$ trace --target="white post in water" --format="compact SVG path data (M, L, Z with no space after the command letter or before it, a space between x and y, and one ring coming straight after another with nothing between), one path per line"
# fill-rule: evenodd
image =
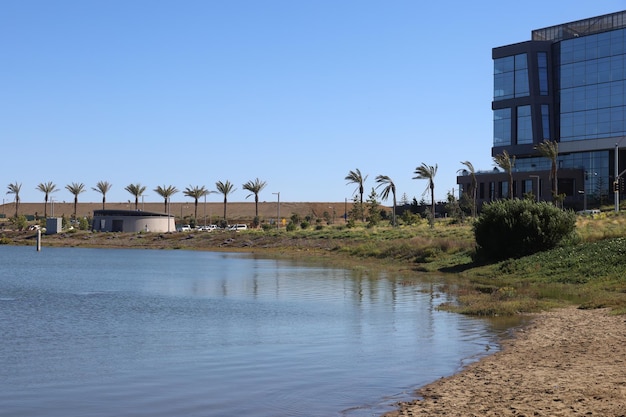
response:
M39 228L37 231L37 240L36 238L37 244L37 251L41 251L41 231Z

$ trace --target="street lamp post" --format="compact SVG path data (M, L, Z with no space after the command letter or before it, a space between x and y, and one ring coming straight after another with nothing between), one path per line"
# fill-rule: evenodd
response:
M207 226L206 209L206 192L204 195L204 224L205 228Z
M539 200L540 190L540 176L538 175L531 175L528 177L532 178L536 178L537 180L537 197L536 199L538 204Z
M171 221L170 214L170 198L168 197L166 197L167 207L167 218L168 230L168 234L170 231L170 219Z
M277 219L276 221L277 225L277 229L279 229L280 213L280 192L272 193L272 194L277 195Z

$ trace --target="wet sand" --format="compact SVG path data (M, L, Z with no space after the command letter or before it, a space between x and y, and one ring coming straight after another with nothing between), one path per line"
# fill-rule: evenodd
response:
M502 343L502 350L469 366L456 375L441 379L417 391L418 400L398 405L400 410L385 415L390 416L554 416L626 416L626 316L612 316L608 310L581 310L574 308L566 308L536 315L530 324L517 331L515 337Z

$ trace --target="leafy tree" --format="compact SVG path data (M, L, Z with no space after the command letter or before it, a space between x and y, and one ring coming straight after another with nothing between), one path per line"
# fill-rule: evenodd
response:
M106 181L99 181L96 185L96 187L92 187L92 190L96 191L102 194L102 208L104 211L105 207L106 199L106 195L110 190L112 188L112 184Z
M363 205L359 200L359 196L355 195L354 194L353 200L353 204L349 214L349 217L352 223L351 226L355 225L356 220L365 218L364 217L364 209Z
M197 219L198 200L208 194L210 192L203 186L191 186L191 185L185 189L183 193L186 196L194 199L194 219Z
M470 174L472 179L471 189L467 191L472 198L472 209L471 211L472 217L476 217L476 212L477 212L476 208L477 192L477 184L476 173L472 163L469 161L464 161L460 162L465 166L467 170ZM458 171L464 171L463 169Z
M493 159L495 164L502 169L507 172L509 180L508 181L508 198L513 200L513 177L512 173L515 163L516 156L510 156L508 152L505 150L500 154L496 155Z
M380 222L381 218L380 210L380 206L377 200L377 193L373 187L367 200L368 212L368 227L376 226Z
M464 214L462 210L459 202L456 198L452 191L447 193L447 198L446 211L450 217L458 220L462 222L464 219Z
M358 184L357 188L354 192L358 191L360 198L360 205L363 206L364 183L367 178L367 174L364 178L359 169L354 170L356 171L349 171L349 174L344 179L348 181L348 184ZM361 220L364 221L364 212Z
M85 185L82 183L77 183L73 182L70 184L65 186L65 187L74 197L74 219L76 219L77 213L78 195L86 191L85 189Z
M576 219L573 211L564 211L551 204L545 202L537 203L530 200L509 199L505 200L498 200L484 205L478 218L474 225L474 233L478 248L477 255L480 259L487 259L498 260L521 257L556 247L562 240L574 232Z
M130 193L135 197L135 209L136 211L139 207L139 197L142 195L145 190L146 192L146 187L138 183L136 184L128 184L124 189Z
M164 198L164 212L167 213L167 204L171 196L179 191L176 187L171 185L167 186L163 185L164 186L158 186L154 190L157 194L163 198Z
M552 180L552 194L554 199L558 194L557 165L558 149L558 143L555 141L544 140L544 141L534 147L534 149L538 151L541 156L545 157L550 159L551 163L550 179Z
M405 193L403 193L400 200L400 205L403 206L408 205L410 204L410 200L407 194Z
M47 218L47 204L51 193L58 191L55 184L54 183L50 181L50 182L38 184L37 189L38 190L44 193L44 218Z
M255 217L258 217L258 211L259 193L266 187L267 183L256 178L254 181L249 181L242 185L243 189L252 193L245 197L247 198L252 195L256 196L255 197Z
M379 185L375 188L377 189L382 186L384 187L381 193L381 200L387 200L390 193L392 193L393 197L393 205L392 222L392 226L397 226L396 219L396 187L394 183L390 177L385 175L379 175L376 177L376 181Z
M11 183L7 186L8 190L6 194L13 194L15 199L15 207L16 205L15 214L15 218L19 217L18 216L19 207L20 201L19 192L20 194L22 184L17 182L13 182L15 183Z
M223 215L223 220L226 221L227 201L227 196L236 190L234 187L234 185L227 180L226 182L218 181L216 183L216 188L218 192L224 196L224 201L223 199L224 204Z
M416 176L412 179L424 179L428 180L428 185L425 191L426 193L430 188L431 198L431 207L432 211L431 213L432 217L430 223L432 228L434 226L435 210L435 205L434 190L435 186L434 181L434 177L436 176L438 165L430 166L424 163L423 163L415 169L414 173Z

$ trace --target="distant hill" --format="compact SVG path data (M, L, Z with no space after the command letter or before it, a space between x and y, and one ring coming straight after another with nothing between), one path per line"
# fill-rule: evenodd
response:
M288 219L295 212L303 218L310 215L315 218L323 218L326 211L331 219L334 213L335 221L342 221L345 211L350 211L352 207L352 202L284 202L280 201L280 217ZM255 202L228 202L226 206L227 214L227 220L231 223L238 221L243 222L251 222L255 215ZM205 216L214 222L223 218L224 206L223 202L207 202L206 205L200 200L197 210L198 221L202 222ZM48 217L60 217L64 215L69 218L74 212L73 202L60 202L48 203L47 210ZM171 202L170 207L170 213L178 218L194 215L194 202ZM44 216L44 202L37 203L20 203L19 210L19 215L35 216ZM259 202L259 216L262 220L267 219L273 219L277 217L277 201L272 202ZM77 206L77 216L82 217L91 217L94 210L102 209L102 203L83 203L79 202ZM139 202L138 209L144 211L165 213L164 203L148 202L143 203ZM135 209L134 202L107 202L105 209L122 209L131 210ZM15 212L15 204L11 202L0 206L0 215L7 217L13 216ZM382 206L386 209L390 210L390 208Z

